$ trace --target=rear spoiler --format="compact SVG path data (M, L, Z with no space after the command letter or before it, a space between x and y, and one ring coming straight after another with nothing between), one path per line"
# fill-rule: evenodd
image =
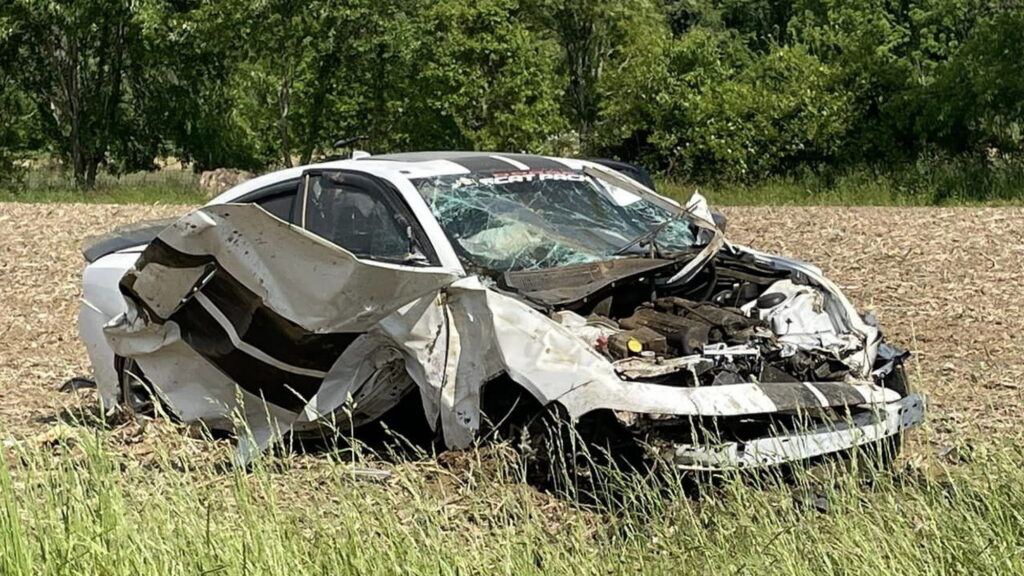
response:
M162 231L179 218L171 218L169 219L151 220L117 228L109 233L88 238L83 245L82 253L86 261L90 264L107 255L130 248L149 244Z

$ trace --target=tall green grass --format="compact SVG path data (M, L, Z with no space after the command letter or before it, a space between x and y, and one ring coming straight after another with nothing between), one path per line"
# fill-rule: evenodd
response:
M1018 447L990 450L958 468L898 466L894 471L818 469L785 483L773 475L726 477L700 486L699 495L687 494L670 480L606 470L602 489L615 497L590 504L545 494L522 483L519 460L500 445L418 462L383 465L342 452L311 455L286 453L259 461L251 471L216 466L219 445L172 435L169 440L147 443L159 448L139 455L104 431L80 428L53 446L31 441L6 449L0 469L0 574L546 574L550 573L759 574L1005 574L1024 573L1024 456ZM800 506L792 495L793 489L813 491L827 502L827 511ZM385 466L392 475L383 482L366 480L352 466Z
M1024 159L931 156L922 158L913 163L883 168L863 167L827 167L817 170L805 170L795 175L769 177L758 181L742 183L728 182L706 183L702 185L680 181L664 182L660 189L678 198L687 198L696 188L705 194L713 205L727 206L742 205L870 205L880 206L1017 205L1024 203Z
M995 157L959 156L925 156L915 162L891 167L825 167L813 170L806 169L790 176L772 176L748 182L723 182L695 183L677 179L658 182L659 191L685 201L696 189L705 194L714 206L749 205L865 205L890 206L981 205L1024 205L1024 159ZM60 202L164 204L202 205L207 198L198 187L198 178L191 170L175 168L121 175L101 174L95 190L75 190L67 174L52 168L35 168L27 171L17 186L0 184L0 202Z
M151 172L139 172L122 175L100 174L95 188L91 190L76 189L67 173L50 168L38 168L27 171L22 179L15 184L0 185L0 202L59 203L167 204L182 204L193 205L205 203L207 197L198 186L198 176L189 170L172 168Z

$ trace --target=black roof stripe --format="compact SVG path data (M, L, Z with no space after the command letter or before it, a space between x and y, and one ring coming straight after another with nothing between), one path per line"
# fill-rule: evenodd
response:
M532 170L569 170L568 166L555 160L541 156L522 154L500 154L502 156L526 165Z
M507 153L444 151L433 151L431 152L418 152L402 153L365 157L366 160L376 160L406 162L424 162L440 160L446 160L460 165L473 172L497 172L514 171L518 169L514 164L501 159L505 158L526 165L531 170L566 170L570 168L562 163L546 157L527 154Z
M449 160L460 165L472 172L505 172L519 170L515 165L487 155L482 155L478 156L466 157Z

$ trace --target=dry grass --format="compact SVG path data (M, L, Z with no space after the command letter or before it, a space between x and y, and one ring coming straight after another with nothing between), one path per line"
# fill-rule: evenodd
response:
M22 434L40 431L55 422L59 411L76 408L81 400L56 392L57 387L67 378L88 373L89 365L84 349L77 339L77 314L80 292L80 277L84 262L79 249L86 238L139 220L173 216L183 212L182 206L151 206L0 203L0 301L5 309L0 314L0 382L4 390L0 397L0 418L9 433Z

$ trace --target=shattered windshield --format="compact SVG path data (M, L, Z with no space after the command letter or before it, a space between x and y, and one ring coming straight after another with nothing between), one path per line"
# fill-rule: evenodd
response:
M550 268L647 254L650 250L641 243L630 245L638 238L656 232L656 246L661 254L693 248L698 242L696 227L685 218L673 218L673 213L624 190L607 185L579 171L529 171L506 173L477 173L415 180L414 183L462 257L474 265L485 269L509 271Z

